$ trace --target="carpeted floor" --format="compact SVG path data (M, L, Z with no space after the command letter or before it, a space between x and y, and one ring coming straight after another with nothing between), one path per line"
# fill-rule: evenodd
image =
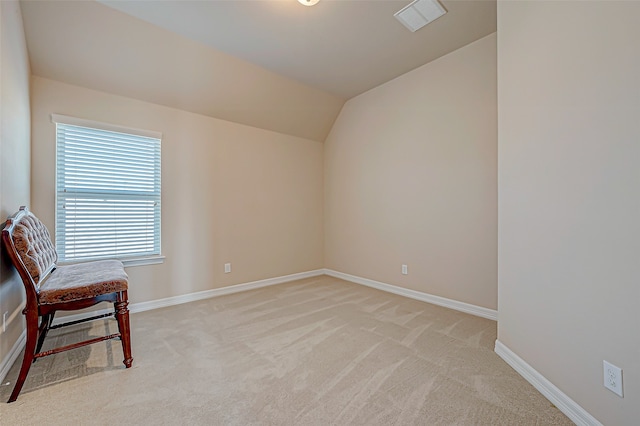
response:
M496 337L495 322L324 276L132 315L134 363L132 369L124 370L120 341L102 343L41 359L33 365L23 391L15 404L0 403L0 425L144 424L167 425L203 424L210 425L561 425L572 423L492 351ZM48 343L71 341L83 335L96 335L106 328L117 329L114 319L53 331ZM20 367L17 361L0 388L0 397L6 402Z

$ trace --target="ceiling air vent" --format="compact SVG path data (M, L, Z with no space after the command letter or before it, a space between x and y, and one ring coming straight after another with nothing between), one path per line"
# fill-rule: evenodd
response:
M393 15L411 31L414 32L443 15L447 12L442 5L436 0L415 0Z

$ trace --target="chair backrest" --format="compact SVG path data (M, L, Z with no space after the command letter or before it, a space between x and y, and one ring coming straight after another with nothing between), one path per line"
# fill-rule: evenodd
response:
M33 290L37 291L38 284L55 268L58 257L50 236L49 232L44 224L23 205L19 211L7 219L5 226L2 232L2 240L12 262L20 274L26 287L29 280L34 287Z

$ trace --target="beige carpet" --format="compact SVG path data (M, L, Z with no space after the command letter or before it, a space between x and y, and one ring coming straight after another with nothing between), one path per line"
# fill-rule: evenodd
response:
M134 363L130 370L124 370L120 342L101 343L39 360L34 364L18 401L11 404L0 403L0 425L72 424L341 425L563 425L572 423L493 352L497 323L325 276L132 315ZM116 330L115 320L104 320L54 332L58 340L70 341L82 335L95 335L106 327ZM18 372L18 361L0 387L0 397L6 402Z

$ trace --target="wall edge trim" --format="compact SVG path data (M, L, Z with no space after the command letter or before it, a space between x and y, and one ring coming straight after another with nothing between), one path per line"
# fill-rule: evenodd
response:
M381 282L348 274L326 268L324 272L326 275L374 288L387 292L399 295L448 308L473 315L496 321L499 313L495 310L442 297Z
M494 352L499 356L519 374L532 385L541 393L571 420L579 426L604 426L599 421L557 387L499 340L496 340Z
M16 341L11 349L7 354L0 364L0 382L3 382L7 375L9 371L15 362L24 347L26 343L26 329L24 329L19 337Z
M131 304L129 308L131 313L141 312L201 300L260 288L284 283L301 279L323 275L323 269L309 271L244 283L213 289L160 299L146 302L142 302Z

